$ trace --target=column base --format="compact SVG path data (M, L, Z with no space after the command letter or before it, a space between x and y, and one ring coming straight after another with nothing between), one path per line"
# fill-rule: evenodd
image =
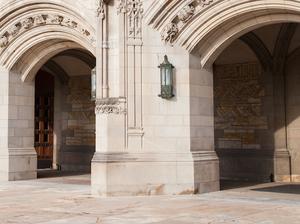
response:
M196 152L194 153L168 153L164 154L160 153L95 153L92 163L92 194L98 196L127 196L150 195L174 195L187 194L204 193L219 190L219 164L217 156L214 152Z
M3 181L14 181L19 180L36 179L37 177L37 157L36 152L34 148L22 149L24 148L18 149L13 149L9 148L7 153L8 154L0 155L0 180Z
M274 166L275 171L274 178L275 182L290 182L292 181L291 174L291 159L289 151L286 149L282 149L284 150L276 150L274 156L274 162L275 168Z

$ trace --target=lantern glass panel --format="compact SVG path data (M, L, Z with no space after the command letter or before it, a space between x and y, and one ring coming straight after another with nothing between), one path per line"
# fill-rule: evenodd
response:
M166 81L165 85L169 86L172 85L172 69L169 65L167 69L166 67Z
M161 85L166 85L166 68L165 67L161 67Z
M95 100L96 98L96 68L94 68L91 72L91 100Z

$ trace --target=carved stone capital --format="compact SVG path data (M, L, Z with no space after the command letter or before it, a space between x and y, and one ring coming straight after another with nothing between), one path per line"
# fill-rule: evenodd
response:
M98 114L126 114L126 102L125 98L107 98L103 99L97 99L95 103L95 113Z

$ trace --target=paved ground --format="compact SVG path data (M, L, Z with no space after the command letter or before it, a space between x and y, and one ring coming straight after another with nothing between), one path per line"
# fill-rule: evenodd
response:
M42 179L34 181L27 181L4 183L0 181L0 224L14 223L31 224L102 224L110 223L115 224L146 224L150 223L161 224L195 223L216 224L231 223L250 224L271 224L275 223L286 224L300 223L300 185L265 184L202 195L168 197L164 196L154 197L135 197L131 198L127 197L106 199L102 198L94 198L89 195L89 175L87 175Z

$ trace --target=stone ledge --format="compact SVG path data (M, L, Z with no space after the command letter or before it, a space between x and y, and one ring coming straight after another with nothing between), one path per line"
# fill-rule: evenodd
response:
M184 153L160 153L156 152L138 153L126 153L122 152L118 153L119 152L111 153L104 153L96 152L93 157L92 162L97 163L103 163L126 162L174 162L207 161L218 161L218 157L214 151L196 151L198 152Z

